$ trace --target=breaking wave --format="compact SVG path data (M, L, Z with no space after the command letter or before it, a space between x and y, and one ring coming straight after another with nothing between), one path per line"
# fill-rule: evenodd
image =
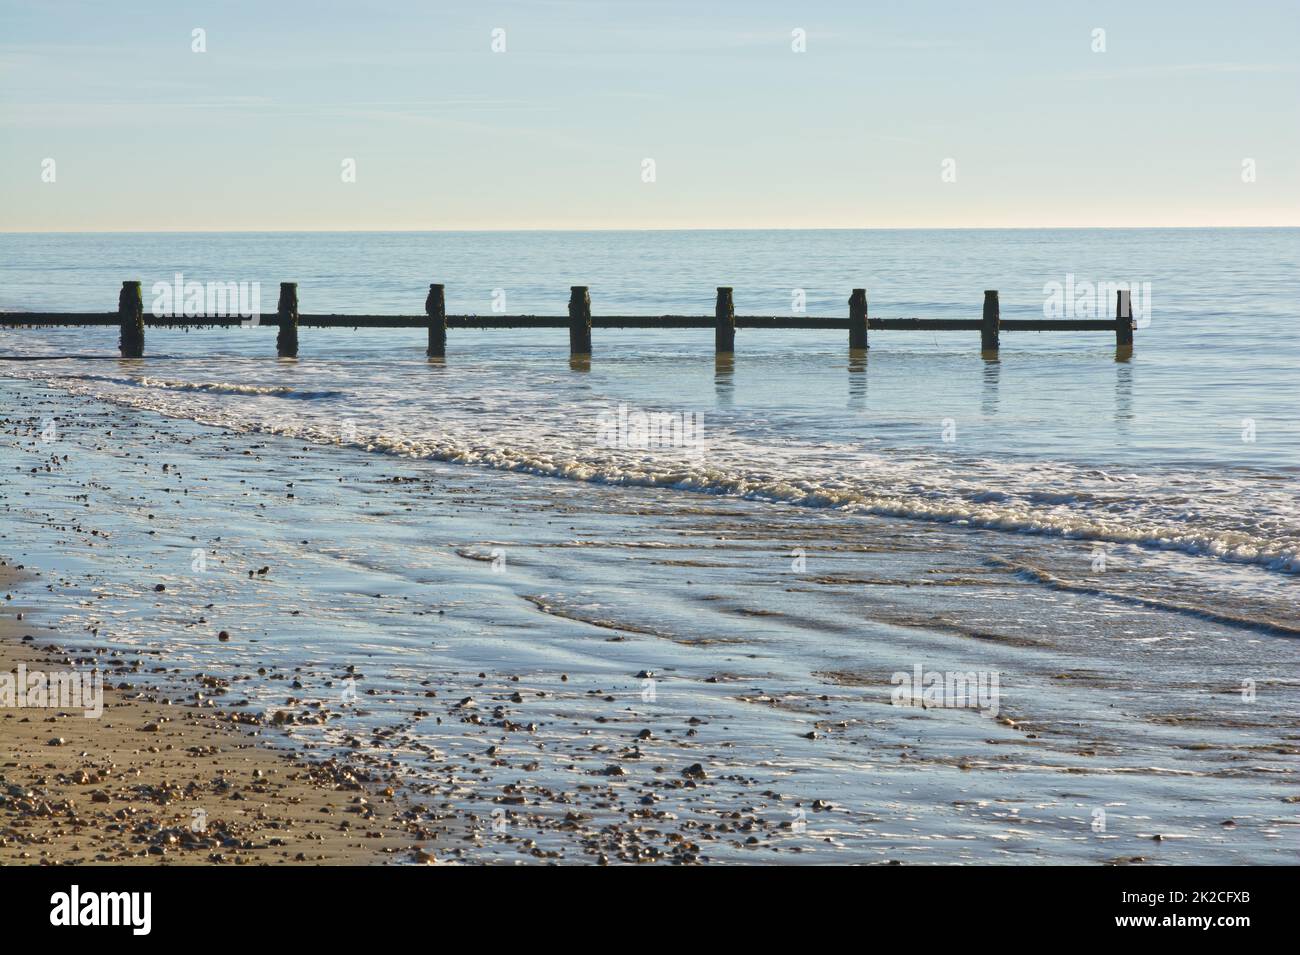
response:
M806 436L756 436L738 430L709 433L706 447L662 452L600 446L590 398L583 404L552 402L523 385L493 393L409 396L391 382L347 383L349 388L298 389L291 386L92 375L54 375L34 370L16 376L43 380L74 393L231 430L277 434L317 443L351 446L375 452L601 484L659 488L1004 531L1182 552L1291 574L1300 572L1300 523L1289 481L1255 481L1248 472L1206 474L1168 469L1114 472L1066 463L964 457L913 450L870 452L859 446L810 441ZM290 413L270 399L304 398Z

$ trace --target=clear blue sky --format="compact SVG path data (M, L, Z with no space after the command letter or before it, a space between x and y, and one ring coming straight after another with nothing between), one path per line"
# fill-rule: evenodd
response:
M0 230L410 229L1259 225L1300 225L1300 2L869 2L408 2L313 0L94 2L0 0ZM191 52L193 29L206 30L206 53ZM794 29L807 31L806 53L791 51ZM505 29L506 52L490 49L495 28ZM342 182L342 162L356 161L356 182ZM41 181L46 158L55 159L55 182ZM1105 52L1093 52L1095 28L1105 29ZM655 161L655 182L641 181L646 158ZM1241 181L1246 159L1255 160L1255 182ZM955 160L956 181L942 181L946 159Z

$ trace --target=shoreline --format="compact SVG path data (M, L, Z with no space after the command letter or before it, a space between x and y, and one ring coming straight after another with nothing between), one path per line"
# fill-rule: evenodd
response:
M1223 625L1115 598L1181 595L1184 560L1169 559L1155 578L1125 553L1113 555L1102 587L1059 590L1022 568L1097 585L1088 550L1047 540L865 516L848 522L826 512L646 489L593 487L578 501L540 477L302 445L290 438L238 432L55 392L20 390L31 417L17 420L9 448L45 476L0 496L0 549L49 577L30 597L83 655L154 696L142 701L193 714L207 729L223 708L242 733L261 727L314 758L340 754L373 772L400 774L410 795L463 826L438 861L715 864L762 862L1096 864L1277 861L1294 819L1286 754L1297 727L1287 643L1244 639ZM896 705L890 675L924 670L996 675L1003 695L997 712ZM61 422L54 449L38 437L42 414ZM1259 685L1258 704L1241 699L1240 678ZM1224 580L1214 599L1242 599ZM137 735L132 750L166 737Z
M122 865L287 864L359 865L430 862L447 850L427 813L416 806L401 783L337 760L311 760L191 702L137 693L111 669L104 677L102 715L95 719L75 711L33 707L0 709L0 733L4 754L0 767L0 865L25 864ZM0 674L15 674L17 668L86 672L85 658L61 647L58 636L32 619L22 586L32 578L10 565L0 563L0 589L7 597L0 620Z

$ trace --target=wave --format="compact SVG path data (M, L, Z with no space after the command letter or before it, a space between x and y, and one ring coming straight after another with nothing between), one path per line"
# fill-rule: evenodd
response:
M1067 517L1001 501L997 504L959 497L931 501L918 494L828 486L805 480L777 480L715 468L671 468L656 472L588 460L570 459L519 449L476 449L438 443L391 439L381 434L363 441L345 442L369 450L600 484L662 488L806 507L841 509L847 512L960 525L992 530L1047 535L1067 539L1177 551L1289 573L1300 573L1300 548L1295 541L1263 541L1241 531L1184 526L1144 526L1074 511ZM1080 495L1061 495L1059 500L1076 502ZM314 438L310 433L296 432L295 437Z
M1061 462L1016 462L912 451L868 452L859 445L833 445L788 435L756 437L732 432L710 433L707 447L664 453L603 447L593 440L592 399L565 405L536 381L510 382L498 391L421 393L395 380L349 382L349 389L298 390L290 386L91 375L57 376L35 370L19 377L38 378L78 394L230 430L277 434L321 444L346 445L373 452L606 485L647 487L1067 539L1185 553L1290 574L1300 573L1300 524L1286 483L1214 474L1213 480L1192 472L1113 472ZM260 400L288 398L314 399L284 415Z
M266 396L302 400L316 400L343 396L345 392L334 390L306 391L285 386L265 386L220 382L170 380L145 376L114 376L81 374L60 376L67 380L110 383L134 387L186 392L203 392L226 395L245 395Z
M1062 591L1101 596L1113 601L1187 615L1226 626L1293 637L1300 637L1300 625L1269 618L1254 617L1197 603L1187 603L1145 595L1135 595L1108 588L1066 580L1043 569L1027 564L995 557L989 559L990 564L1010 569L1023 579Z

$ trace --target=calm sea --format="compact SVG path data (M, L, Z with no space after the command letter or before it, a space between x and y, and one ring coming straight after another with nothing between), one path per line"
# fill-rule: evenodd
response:
M451 313L564 314L570 284L590 285L594 314L712 313L716 285L733 286L738 314L791 314L802 295L809 315L845 316L850 289L867 287L873 317L979 317L984 288L1000 289L1003 318L1042 317L1051 284L1130 283L1145 293L1133 358L1117 362L1111 333L1004 333L1000 361L982 361L976 333L872 332L869 361L851 365L842 332L739 332L734 367L715 366L711 331L596 331L590 371L569 370L565 331L452 331L445 367L426 363L421 332L303 329L297 365L276 363L271 330L149 331L145 363L14 363L3 373L58 381L72 390L184 417L564 478L647 484L1172 549L1287 571L1300 569L1300 428L1294 408L1299 378L1300 230L1203 230L778 231L263 234L0 235L0 309L113 310L122 279L142 279L148 309L154 282L259 282L264 312L273 313L279 281L297 281L302 311L421 313L428 282L444 282ZM705 447L658 451L608 446L596 422L619 409L698 416ZM116 330L2 330L4 353L113 355ZM1108 297L1094 307L1108 317L1115 307ZM1072 302L1081 318L1092 303Z

